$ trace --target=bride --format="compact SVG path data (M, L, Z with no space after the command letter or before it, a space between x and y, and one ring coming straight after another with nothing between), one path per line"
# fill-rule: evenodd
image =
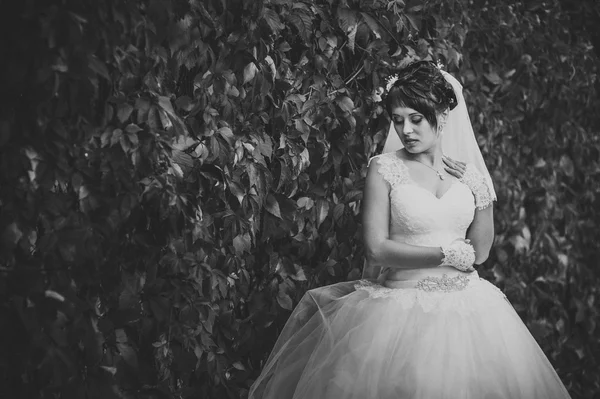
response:
M478 276L472 265L485 262L493 241L492 203L496 194L476 142L458 81L428 61L414 62L387 81L386 106L393 123L383 154L372 158L369 164L363 200L363 226L367 265L365 274L377 279L340 283L308 291L291 315L261 373L251 388L249 399L467 399L536 399L569 398L568 393L546 357L501 291Z

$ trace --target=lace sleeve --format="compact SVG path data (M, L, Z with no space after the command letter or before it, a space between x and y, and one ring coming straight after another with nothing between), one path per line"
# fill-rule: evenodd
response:
M475 205L477 209L481 210L486 208L492 204L494 199L489 187L481 173L477 170L475 166L471 164L467 164L465 173L460 180L462 182L469 187L473 194L475 199Z
M378 172L389 185L391 189L392 189L399 184L405 183L407 179L407 167L401 161L394 157L392 157L387 154L383 154L378 156L373 157L369 160L369 164L373 161L377 161Z

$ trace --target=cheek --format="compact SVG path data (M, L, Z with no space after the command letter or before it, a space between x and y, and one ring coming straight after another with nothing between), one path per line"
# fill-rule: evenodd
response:
M429 126L425 127L421 130L422 137L427 141L434 141L438 139L438 135L436 133L435 129L433 129Z

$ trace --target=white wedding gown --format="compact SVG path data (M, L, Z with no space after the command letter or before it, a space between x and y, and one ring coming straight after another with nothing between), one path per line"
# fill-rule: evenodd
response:
M387 288L374 282L360 281L340 283L308 291L292 313L259 377L251 388L249 399L538 399L569 398L567 391L542 351L501 291L488 282L478 277L477 272L467 273L445 267L439 268L406 270L406 280L395 284L401 288ZM438 198L412 180L404 163L393 153L378 155L379 172L390 185L391 229L407 243L425 246L440 246L465 235L474 215L475 207L473 196L468 187L456 181L442 197Z

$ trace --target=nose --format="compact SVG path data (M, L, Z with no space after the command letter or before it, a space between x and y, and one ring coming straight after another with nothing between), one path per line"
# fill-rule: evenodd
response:
M411 123L407 121L405 121L403 127L403 133L405 134L414 132L413 131L413 129Z

